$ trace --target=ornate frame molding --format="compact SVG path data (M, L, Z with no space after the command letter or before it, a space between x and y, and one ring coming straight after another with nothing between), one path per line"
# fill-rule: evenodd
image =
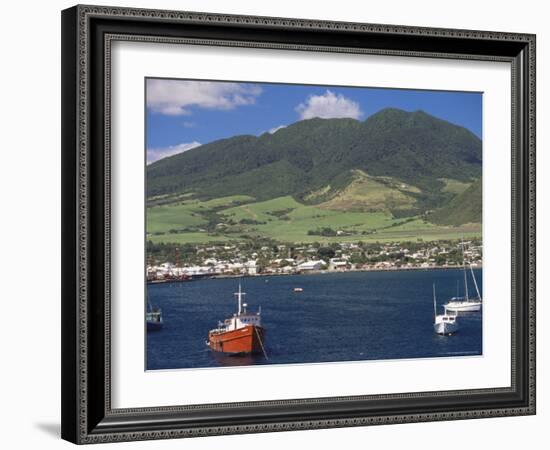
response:
M69 190L63 197L64 246L63 259L63 341L72 340L63 346L63 378L72 380L63 390L62 432L64 438L77 443L90 443L292 430L535 414L535 82L535 35L522 34L278 18L91 6L77 6L63 12L63 75L64 79L63 118L63 188ZM513 303L512 384L511 388L299 400L116 410L111 409L110 394L110 86L111 43L116 40L227 46L421 57L506 61L512 64L512 91L513 213L513 278L512 293ZM397 399L412 402L429 397L466 397L472 400L477 396L518 393L519 383L524 388L519 399L504 406L473 407L469 409L419 411L386 414L373 412L356 416L345 414L338 417L227 424L169 426L171 415L191 410L232 409L245 406L270 407L321 405L351 400L376 401ZM115 21L119 31L129 22L145 30L150 23L159 23L172 28L187 25L227 33L234 27L245 29L250 33L267 29L271 35L316 30L339 36L344 40L349 34L377 40L373 47L330 45L328 36L324 42L280 42L224 38L159 36L136 32L113 32L108 26L99 31L93 29L100 20ZM447 41L462 50L450 52L440 51L435 43L429 49L385 48L383 42L390 38L422 38L434 43ZM104 122L98 134L92 113L98 84L97 76L104 70L102 105ZM97 365L97 359L91 359L90 348L102 342L104 361L102 370L93 374L89 367ZM93 318L99 306L92 302L98 290L95 282L102 272L102 324ZM98 164L91 145L93 138L103 146L103 155ZM493 53L475 52L481 43L498 43ZM97 386L103 386L102 406L91 401L90 395L97 395ZM98 41L104 47L100 59ZM96 380L100 371L105 380Z

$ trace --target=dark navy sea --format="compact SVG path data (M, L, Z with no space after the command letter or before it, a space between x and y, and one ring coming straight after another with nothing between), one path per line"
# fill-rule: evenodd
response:
M433 333L433 314L432 283L436 284L438 304L442 304L457 293L457 281L463 296L463 273L459 270L413 270L407 271L330 273L324 274L241 278L243 291L247 292L246 301L249 311L256 311L261 304L263 325L266 329L265 345L268 359L263 356L222 356L209 350L206 344L208 331L235 312L237 307L233 293L237 291L239 279L209 279L186 282L148 285L147 290L150 303L163 309L164 328L160 331L147 333L146 369L150 370L161 369L214 367L257 364L281 364L477 355L482 354L482 326L481 313L472 313L459 317L460 331L452 336L438 336ZM481 270L475 270L480 290L482 285ZM292 292L295 287L303 287L303 293ZM468 277L470 292L474 291L472 280Z

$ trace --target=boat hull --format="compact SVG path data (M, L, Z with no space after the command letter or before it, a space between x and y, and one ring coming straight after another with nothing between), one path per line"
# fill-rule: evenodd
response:
M147 331L158 331L162 329L163 325L163 323L162 322L152 321L147 321Z
M229 354L249 354L262 353L265 333L265 329L259 326L250 325L239 329L223 332L209 332L208 343L211 350L222 353Z
M444 305L445 310L452 312L479 312L481 309L481 303L477 302L464 302L458 304L448 303Z
M440 322L434 324L434 332L440 335L448 335L453 334L458 331L458 325L455 321L454 323L448 322Z

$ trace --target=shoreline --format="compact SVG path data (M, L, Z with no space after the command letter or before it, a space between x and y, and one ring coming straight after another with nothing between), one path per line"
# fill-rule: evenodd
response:
M418 271L445 270L460 270L462 266L455 266L446 265L442 266L422 267L401 267L379 268L358 269L338 270L314 270L302 272L290 273L270 273L248 274L224 274L202 275L196 278L186 279L176 279L164 280L146 281L147 285L163 284L170 283L194 282L206 279L221 279L248 278L286 276L302 276L313 275L336 274L363 272L395 272ZM482 269L483 265L472 269Z

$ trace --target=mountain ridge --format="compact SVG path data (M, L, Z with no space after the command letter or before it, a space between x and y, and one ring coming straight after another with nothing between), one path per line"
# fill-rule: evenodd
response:
M347 118L337 119L314 118L296 122L272 134L266 133L259 136L243 135L218 140L177 155L165 158L147 166L147 197L192 192L196 198L207 199L230 195L250 195L260 200L289 195L303 202L308 202L308 195L329 186L333 189L344 189L354 181L353 170L359 170L371 177L389 177L419 189L410 195L415 198L415 212L437 209L447 205L456 196L444 190L444 183L439 179L453 179L469 183L481 177L482 152L480 139L467 129L420 111L409 112L394 108L386 108L361 121Z

